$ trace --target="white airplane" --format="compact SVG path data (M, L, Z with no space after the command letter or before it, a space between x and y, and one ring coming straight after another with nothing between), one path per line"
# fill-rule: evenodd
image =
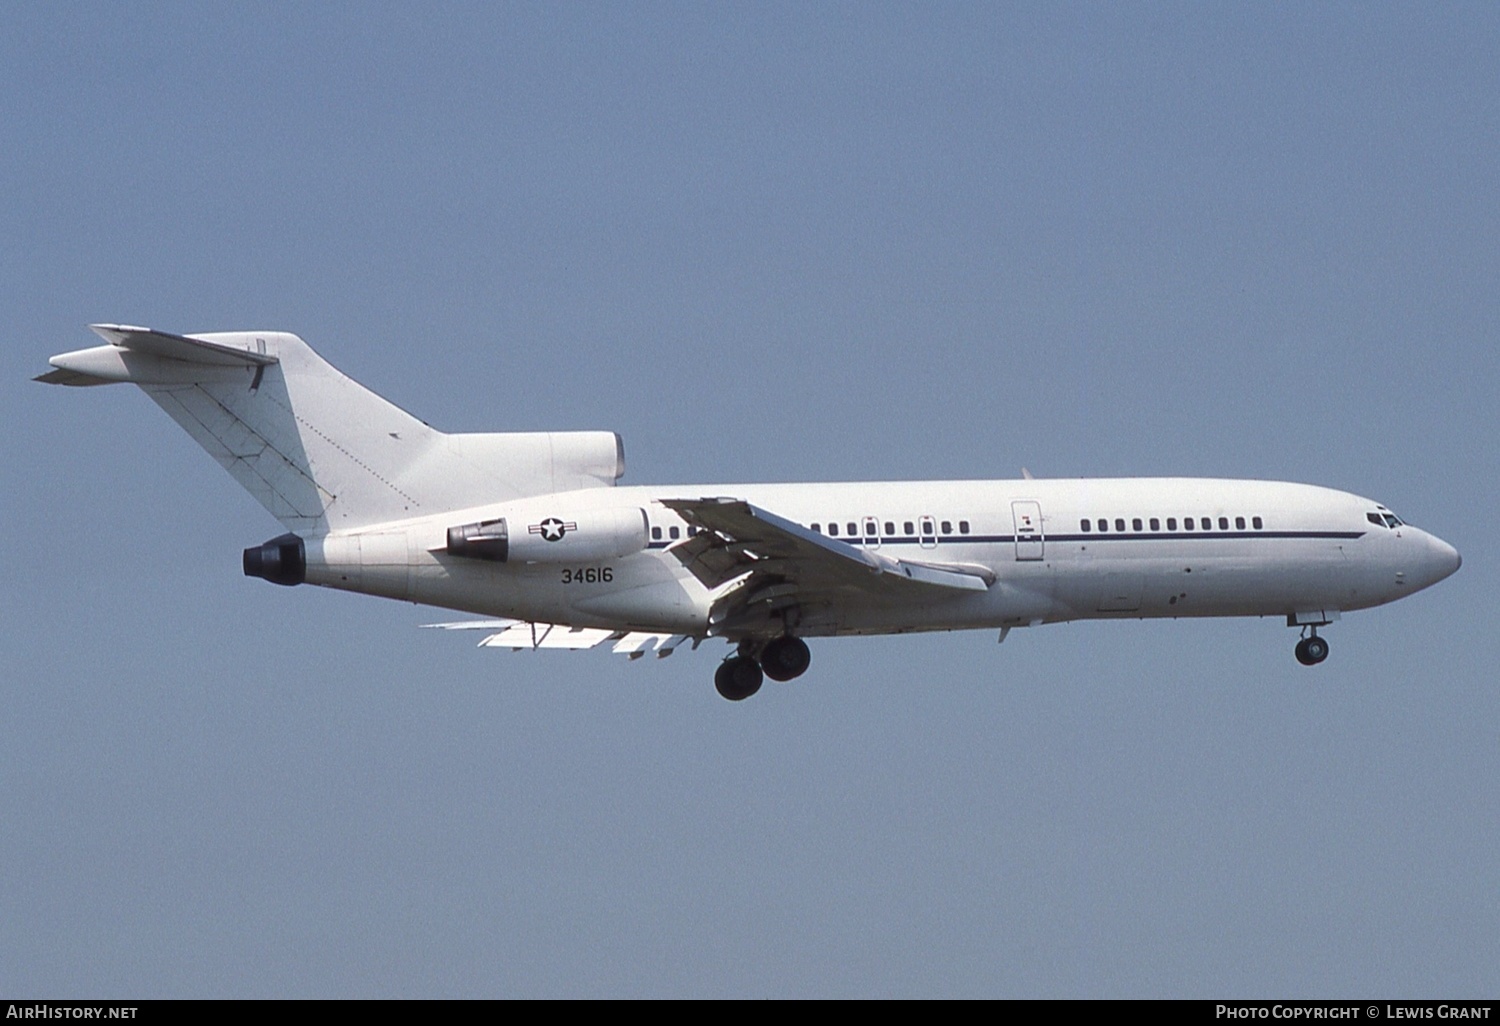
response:
M507 648L587 648L606 643L633 658L719 637L735 645L714 676L719 693L734 701L754 695L765 676L784 681L800 676L811 662L805 638L979 628L999 629L1095 618L1276 616L1302 631L1295 655L1306 666L1324 661L1329 645L1317 631L1349 611L1391 602L1451 576L1462 563L1457 550L1370 500L1327 488L1281 482L1170 478L622 487L622 440L611 432L444 434L339 373L295 335L269 331L176 336L139 327L94 325L106 345L54 356L40 381L68 385L136 383L284 525L288 533L243 551L243 573L283 585L307 583L503 618L431 626L486 631L482 645Z

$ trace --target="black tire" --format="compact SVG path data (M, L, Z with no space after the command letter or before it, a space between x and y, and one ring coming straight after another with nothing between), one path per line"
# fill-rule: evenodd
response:
M1326 659L1329 653L1329 646L1325 639L1317 636L1301 639L1295 649L1295 656L1302 665L1310 666L1319 664Z
M765 675L776 681L788 681L800 676L809 668L811 655L807 644L799 638L783 636L767 644L761 656L761 664Z
M1311 665L1315 665L1325 660L1329 653L1329 646L1326 640L1321 637L1314 636L1306 639L1306 651Z
M752 696L760 689L763 678L761 667L751 658L740 656L733 656L722 663L715 674L715 686L721 696L729 701L741 701Z

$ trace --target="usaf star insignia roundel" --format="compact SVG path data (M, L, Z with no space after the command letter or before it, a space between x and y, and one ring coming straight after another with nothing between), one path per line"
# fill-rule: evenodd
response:
M529 525L528 531L532 534L540 534L545 541L551 542L560 541L568 531L574 531L578 528L576 522L565 522L555 517L548 517L538 524Z

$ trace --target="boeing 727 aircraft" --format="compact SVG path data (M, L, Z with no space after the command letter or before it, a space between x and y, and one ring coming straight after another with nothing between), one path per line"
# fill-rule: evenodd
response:
M1443 580L1461 566L1458 551L1370 500L1327 488L1281 482L1168 478L620 487L624 466L621 438L610 432L442 434L338 372L295 335L268 331L180 336L122 325L94 325L105 345L55 356L39 381L80 387L127 381L140 386L284 526L287 533L243 552L243 573L282 585L312 584L432 605L497 618L433 626L484 631L483 645L507 648L587 648L606 643L633 657L719 637L735 646L714 675L719 694L739 701L757 692L764 677L790 681L810 666L806 638L979 628L999 629L1094 618L1277 616L1302 632L1295 655L1306 666L1324 661L1329 645L1317 631L1347 612L1388 603Z

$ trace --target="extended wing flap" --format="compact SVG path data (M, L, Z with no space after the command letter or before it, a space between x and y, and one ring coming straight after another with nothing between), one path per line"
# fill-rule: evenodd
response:
M669 656L681 644L687 640L687 636L679 634L674 635L642 632L631 632L618 639L612 647L614 653L623 654L632 659L640 658L646 651L654 646L657 655L660 659Z
M911 580L943 587L985 592L995 581L994 573L986 568L955 564L945 565L898 560L897 564L901 573Z
M516 649L585 649L592 648L608 640L621 637L621 633L605 629L572 627L559 625L522 622L514 624L504 630L486 637L479 643L481 647L496 647Z
M427 624L423 627L450 630L482 630L490 632L478 642L479 647L504 648L514 651L544 649L585 650L612 642L612 651L634 660L653 650L659 658L664 658L689 639L688 635L589 628L511 620L468 620L454 622Z

